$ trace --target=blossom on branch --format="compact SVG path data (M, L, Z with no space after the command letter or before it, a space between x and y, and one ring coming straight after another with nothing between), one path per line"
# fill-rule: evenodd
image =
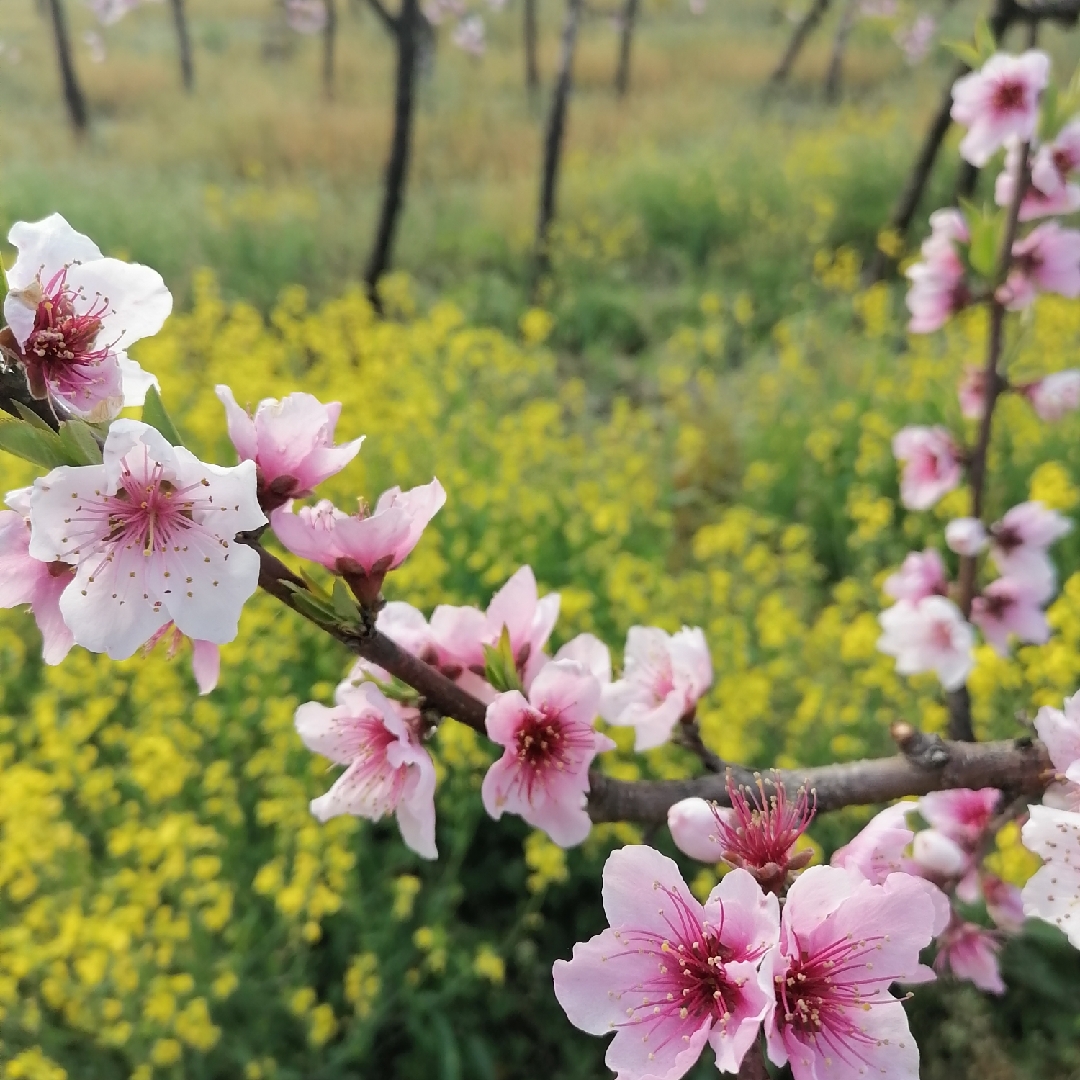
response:
M1004 577L991 582L972 602L971 620L980 630L986 640L1000 656L1007 656L1009 651L1009 635L1013 634L1023 643L1045 644L1050 636L1050 628L1041 605L1050 597L1045 583L1036 583Z
M586 807L590 766L596 754L614 748L616 743L593 728L600 701L600 685L594 676L578 663L562 660L548 663L534 679L527 698L516 690L502 693L487 707L486 730L490 740L505 748L504 753L489 769L484 779L481 794L486 811L497 820L505 811L518 814L534 827L545 831L556 844L568 848L584 841L592 826Z
M1029 501L1012 507L999 521L990 527L991 542L990 555L1001 574L1043 590L1048 597L1055 587L1056 573L1047 552L1049 547L1072 530L1072 522L1037 501Z
M1080 297L1080 231L1064 228L1054 220L1037 226L1030 234L1014 243L1012 251L1012 266L1005 282L996 293L997 300L1011 310L1020 310L1031 305L1040 291L1056 293L1068 298Z
M73 567L62 561L43 562L30 556L30 487L8 492L5 501L10 510L0 510L0 608L11 608L28 604L43 638L43 660L50 665L56 665L66 657L75 641L60 612L59 599L74 575Z
M1012 137L1022 143L1030 141L1035 135L1039 112L1039 100L1049 81L1050 62L1046 54L1037 50L1029 50L1019 56L998 53L988 59L980 70L961 77L953 86L952 120L968 129L960 145L960 154L970 163L980 168L986 165L992 155Z
M964 368L963 375L958 386L958 397L962 414L966 419L976 420L980 419L985 411L986 397L986 376L984 368L980 366L969 365Z
M1058 775L1058 782L1048 791L1048 795L1067 809L1080 811L1080 694L1075 694L1064 700L1063 711L1047 706L1040 708L1034 722L1037 733L1045 746Z
M200 695L209 694L215 689L220 675L220 651L218 645L212 642L200 640L191 640L192 652L191 662L192 670ZM144 653L148 655L162 640L167 640L166 655L169 660L174 659L187 637L170 621L154 634L144 646Z
M997 935L981 926L955 917L940 938L933 968L940 973L951 973L955 978L970 981L980 990L997 995L1003 994L1006 988L1001 976L998 959L1001 943Z
M357 514L346 515L327 500L321 500L313 507L304 507L294 515L291 500L271 514L271 525L275 534L285 547L296 556L313 561L346 578L363 603L373 607L377 602L385 575L400 565L416 546L426 526L446 501L445 491L436 479L403 493L397 486L383 493L371 512L361 499Z
M776 1065L790 1064L795 1080L815 1080L875 1074L917 1080L919 1055L902 1004L889 993L890 983L924 981L930 974L919 962L919 952L931 941L938 916L923 883L905 874L892 874L879 886L837 867L810 867L791 886L782 915L779 944L763 957L759 984L773 998L764 1022L769 1056Z
M778 941L778 900L764 893L748 872L732 869L712 891L703 906L692 896L673 860L646 846L627 846L610 854L604 869L603 902L610 927L585 943L576 944L570 961L556 960L553 969L555 995L573 1025L593 1035L615 1034L604 1059L620 1080L678 1080L692 1068L708 1043L714 1051L718 1070L735 1074L756 1038L772 996L771 988L762 989L756 978L758 959Z
M917 805L918 812L927 823L966 848L974 849L992 822L1001 802L1001 792L994 788L970 789L959 788L928 793L920 798Z
M943 596L929 596L916 603L902 601L880 613L879 619L883 632L877 643L878 650L896 658L896 670L905 676L934 671L946 690L955 690L964 684L973 665L974 633L955 604Z
M1024 886L1022 895L1025 915L1057 925L1074 947L1080 949L1080 814L1033 804L1029 809L1029 819L1022 828L1022 839L1025 846L1044 860L1044 864Z
M885 581L882 587L884 592L895 600L916 603L926 597L934 595L946 595L947 585L945 566L938 552L932 548L922 552L912 552L907 555L899 570L890 575Z
M1018 221L1025 222L1046 216L1071 214L1080 208L1080 185L1064 182L1055 169L1047 169L1044 164L1050 148L1042 147L1032 158L1032 175L1019 208ZM1016 178L1021 162L1020 144L1013 141L1009 145L1003 170L998 175L995 182L995 201L998 206L1007 207L1012 205L1016 188Z
M902 801L882 810L846 845L837 850L830 861L832 866L841 868L857 874L874 884L881 884L890 874L910 871L911 861L905 854L914 839L914 832L907 823L907 815L918 809L914 802Z
M103 465L57 468L35 483L30 503L31 531L30 556L47 563L59 561L74 566L77 572L60 597L60 611L77 644L116 659L126 659L171 621L188 637L221 645L236 637L241 608L257 587L260 561L256 551L234 539L238 533L260 528L267 521L256 501L254 463L225 468L201 462L185 448L170 446L156 430L135 420L121 419L113 422L103 449Z
M901 429L893 438L893 454L903 465L900 486L902 505L913 510L926 510L958 485L963 475L959 449L948 430L939 425L931 427L913 425Z
M410 724L374 684L367 681L357 686L339 686L334 707L330 708L313 701L299 706L294 717L298 734L309 749L346 769L327 792L311 802L311 811L321 822L345 813L376 821L393 811L405 843L423 858L436 859L434 792L436 787L435 766L420 739L419 724Z
M955 553L967 557L974 557L982 553L988 545L989 537L985 527L978 518L967 517L951 520L945 528L946 545Z
M971 238L964 215L956 209L941 209L930 216L931 234L923 243L921 249L923 258L907 269L906 274L912 284L905 300L912 317L907 328L914 333L930 333L939 329L955 314L971 303L971 293L966 282L966 268L957 250L957 244L967 244Z
M717 863L723 859L723 849L719 839L717 827L717 807L714 803L699 797L691 797L672 804L667 813L667 824L673 840L678 848L692 858L705 863Z
M93 421L112 419L122 407L141 405L147 389L157 381L126 356L125 349L134 342L158 332L171 311L172 297L159 274L150 268L105 257L90 239L76 231L57 213L37 223L18 222L9 230L8 241L19 250L16 262L6 274L9 288L3 311L9 328L0 335L20 358L33 396L55 398L76 414Z
M1032 382L1017 387L1018 392L1027 398L1038 417L1047 422L1056 422L1080 408L1080 370L1072 369L1050 374Z
M323 404L310 394L293 392L280 401L272 398L261 400L253 417L237 404L228 385L219 385L214 389L226 412L229 436L241 460L255 460L262 504L268 513L290 498L307 496L322 482L339 472L356 457L364 437L339 446L334 445L334 432L341 410L340 403Z
M640 752L663 745L670 737L676 723L689 715L711 684L713 676L711 658L702 629L684 627L672 636L660 628L634 626L629 629L624 656L623 677L605 688L600 713L607 722L619 726L632 726L635 730L635 751Z

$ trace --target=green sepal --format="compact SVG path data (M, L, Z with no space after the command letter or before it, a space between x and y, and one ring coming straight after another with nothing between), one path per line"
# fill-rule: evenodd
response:
M993 279L995 272L1005 215L999 210L981 209L974 204L965 200L961 200L961 207L967 220L971 239L968 248L968 262L972 269L983 278Z
M282 582L293 594L294 608L320 625L337 621L337 617L332 605L324 602L310 593L303 587L289 581Z
M359 625L361 621L361 612L357 603L343 580L335 577L331 598L333 610L338 619L351 625Z
M513 690L524 691L518 672L508 631L505 625L496 646L484 645L485 669L485 677L489 684L500 693Z
M152 385L148 388L142 410L142 421L153 427L173 446L183 446L184 442L171 418L165 408L160 395L156 387Z

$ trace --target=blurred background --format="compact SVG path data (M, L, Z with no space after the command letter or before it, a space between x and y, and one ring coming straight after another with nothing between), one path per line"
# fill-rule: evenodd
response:
M111 254L157 267L177 300L166 329L137 348L190 445L208 460L234 461L213 384L227 381L242 403L301 389L344 403L339 438L368 435L360 457L325 488L338 503L439 477L451 498L387 591L428 611L439 602L480 604L523 562L563 601L554 645L588 629L619 649L631 624L704 627L717 680L699 712L706 742L729 760L786 767L890 752L889 723L901 717L941 732L946 714L934 676L902 680L875 647L883 577L965 507L959 491L925 515L900 508L890 437L904 422L961 424L955 378L985 347L978 313L929 338L907 338L899 265L917 249L928 214L974 178L960 176L954 131L946 139L905 238L890 217L956 63L945 42L969 39L983 6L973 0L709 0L430 2L416 18L415 138L395 247L375 292L366 285L391 138L400 36L370 3L336 0L330 72L322 1L185 0L192 87L184 89L173 1L2 0L0 4L0 222L62 214ZM78 650L59 668L44 668L31 619L0 611L0 1078L34 1080L341 1080L374 1077L434 1080L600 1080L605 1044L571 1028L552 995L550 964L603 925L599 872L610 848L643 838L675 855L667 831L605 825L568 853L514 819L487 820L478 793L491 749L451 720L436 735L440 861L424 864L401 844L393 823L314 822L306 804L329 780L292 730L297 703L329 700L350 659L292 614L257 596L224 658L220 688L199 699L186 661L157 652L118 664ZM1042 925L1005 943L1003 997L944 980L909 1002L926 1078L1080 1078L1080 956ZM1064 588L1052 607L1053 640L1003 660L981 647L971 685L979 735L1003 737L1080 685L1080 530L1055 548ZM1007 398L992 453L991 512L1032 496L1069 515L1080 507L1080 418L1042 426L1018 397ZM1034 374L1078 365L1080 307L1047 297L1019 339L1015 363ZM537 248L537 198L569 9L577 32L554 216ZM621 729L600 767L618 777L692 775L697 761L675 746L636 756ZM870 808L823 817L810 832L824 860L871 816ZM1064 82L1080 54L1080 31L1043 27L1039 37ZM1020 884L1035 868L1008 828L992 858L1000 875ZM688 881L704 897L720 873L681 858ZM6 489L32 481L27 464L0 453ZM525 40L530 10L536 14L536 85L528 85ZM58 12L72 72L66 108L57 59ZM817 10L789 74L775 78L783 54ZM634 17L625 88L615 85L628 12Z

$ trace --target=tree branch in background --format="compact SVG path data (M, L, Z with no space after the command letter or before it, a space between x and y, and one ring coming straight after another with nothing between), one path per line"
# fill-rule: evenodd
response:
M326 15L326 19L323 30L323 89L325 100L332 100L334 96L335 78L335 59L338 22L337 0L324 0Z
M524 0L523 7L523 38L525 65L525 84L530 97L535 99L539 92L540 84L538 54L538 41L537 0Z
M379 305L377 285L380 278L389 268L403 203L411 152L415 110L415 95L418 61L421 13L418 0L402 0L400 13L396 19L389 16L397 52L393 130L390 150L385 171L382 203L375 240L365 274L365 280L369 297L378 309ZM369 0L376 11L385 12L378 0Z
M398 18L392 15L382 2L382 0L367 0L368 5L378 18L383 25L385 30L392 35L396 34L398 25Z
M192 92L194 88L194 73L192 49L185 7L185 0L170 0L177 37L182 85L187 92Z
M825 84L825 97L828 102L833 103L839 99L842 85L843 61L846 45L855 24L859 8L860 0L848 0L842 12L833 43Z
M623 98L628 93L630 77L631 49L638 9L638 0L625 0L624 6L620 16L620 30L618 59L615 77L615 90L618 97Z
M770 77L770 82L774 85L778 85L786 81L804 45L829 8L830 0L812 0L810 7L795 27L786 49L778 65Z
M557 190L565 134L567 110L572 89L574 54L584 0L567 0L566 11L561 38L559 66L544 141L534 271L534 285L549 267L548 245L550 226L555 214Z
M82 137L88 129L88 114L85 97L78 80L74 65L64 3L64 0L48 0L48 8L53 27L55 47L61 79L63 95L72 127L77 137Z

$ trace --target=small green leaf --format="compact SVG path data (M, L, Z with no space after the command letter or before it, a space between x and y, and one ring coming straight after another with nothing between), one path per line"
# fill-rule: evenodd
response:
M101 464L103 460L102 449L91 427L82 420L74 418L60 424L59 438L74 465L94 465Z
M342 579L336 578L334 582L332 594L332 607L338 618L351 624L359 624L361 616L360 610L354 598Z
M318 624L323 624L336 621L336 616L332 607L313 596L302 587L286 580L283 584L293 593L294 606L299 612Z
M1042 95L1039 127L1040 139L1046 143L1052 142L1058 134L1063 124L1062 115L1059 109L1059 105L1061 98L1057 86L1051 82Z
M969 261L973 270L984 278L992 278L995 272L999 240L999 229L997 219L990 218L974 222L971 228L971 242L969 248Z
M505 692L511 690L523 691L523 687L518 673L508 630L505 626L496 646L484 645L485 669L485 678L498 692Z
M986 17L982 15L977 21L975 27L975 46L981 59L977 66L981 67L983 63L997 52L998 46L997 42Z
M183 440L165 408L160 395L156 387L151 386L147 391L142 411L142 420L159 431L172 446L184 446Z
M978 50L969 42L956 40L942 42L944 47L958 59L970 68L974 70L980 67L982 62L982 57Z
M301 567L299 574L309 592L327 607L332 609L332 594L321 585ZM290 586L295 589L297 586Z
M0 424L0 448L37 465L50 469L63 465L70 464L66 450L57 434L48 429L42 430L17 420L2 420Z
M25 422L37 429L49 432L53 431L49 424L40 416L22 402L20 401L14 401L13 403L16 410Z

